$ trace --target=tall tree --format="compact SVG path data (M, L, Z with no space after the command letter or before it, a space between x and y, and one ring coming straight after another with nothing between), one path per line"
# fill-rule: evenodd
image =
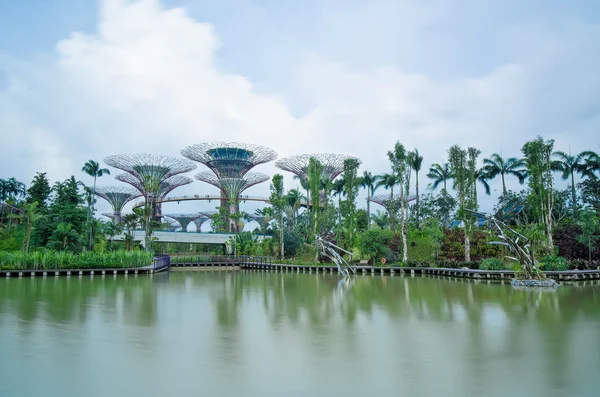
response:
M566 180L570 178L571 182L571 196L573 216L574 221L578 222L578 210L576 189L575 182L575 174L586 174L588 168L585 160L594 157L595 153L588 151L582 152L575 156L566 153L562 151L557 151L553 153L554 160L552 163L552 167L554 170L562 172L562 179Z
M275 215L279 225L280 236L280 249L281 259L284 260L284 213L287 199L284 193L283 176L279 174L275 174L272 179L272 182L270 187L271 193L270 198L270 202L274 210Z
M86 162L82 168L82 171L93 178L93 188L91 194L91 199L89 200L88 211L88 242L89 244L88 249L91 250L93 249L93 234L92 225L90 221L93 215L94 211L94 206L96 194L96 182L98 177L102 177L104 175L110 175L110 171L106 168L101 168L100 164L95 161L90 159Z
M39 210L44 211L47 207L51 191L51 187L45 173L37 172L30 186L27 191L27 197L26 201L30 204L37 202L39 206Z
M419 153L418 149L415 148L410 154L408 161L410 166L415 172L416 201L415 206L415 213L416 227L420 229L420 205L419 182L419 173L422 169L423 157Z
M355 244L355 238L357 226L356 211L356 196L357 196L360 183L360 179L358 176L358 169L361 163L358 159L353 158L344 159L344 166L343 181L345 185L344 190L346 193L346 200L341 204L340 211L344 220L345 238L345 246L347 250Z
M295 224L299 209L301 205L303 197L299 189L290 189L288 192L286 197L287 201L287 205L290 207L292 215L291 219L292 221L292 226L296 225Z
M346 184L344 179L343 178L339 178L335 180L334 181L332 185L332 194L333 196L337 196L338 200L338 208L341 208L341 199L344 194L345 190L345 186Z
M309 159L308 174L308 178L310 190L310 199L311 203L310 208L312 212L313 226L313 237L320 233L319 226L319 216L321 200L321 193L323 185L322 177L323 173L323 166L316 158L312 157ZM325 201L328 199L325 196Z
M433 180L433 183L431 187L432 190L435 190L441 182L443 185L443 192L447 192L447 182L454 177L451 172L450 167L448 163L444 163L443 166L439 164L435 163L430 168L427 177Z
M13 177L7 179L0 179L0 202L4 202L10 199L16 199L19 197L24 197L27 192L25 184L17 180Z
M412 171L409 165L409 160L410 154L400 142L396 142L395 146L393 151L388 151L388 157L391 163L391 167L397 178L399 187L400 213L401 234L403 245L403 262L407 262L408 258L407 230L408 212L408 203L410 182L410 178Z
M360 181L361 186L367 190L367 228L370 227L370 215L371 217L370 208L370 202L371 198L374 194L377 187L377 183L381 177L378 175L373 175L368 171L364 171Z
M464 253L465 261L470 261L470 233L472 221L472 216L469 215L468 210L474 210L474 189L475 181L474 177L475 171L476 158L479 153L477 149L472 148L464 149L458 145L454 145L448 150L450 168L454 181L454 187L457 193L457 199L459 206L457 215L463 223L464 241Z
M552 209L554 208L554 198L552 168L552 156L554 145L554 140L544 141L542 137L538 136L533 140L525 143L521 150L525 158L527 169L528 182L530 189L528 201L533 208L539 226L544 228L545 236L547 240L547 252L550 253L554 251L554 246L552 233L553 223Z
M38 211L38 203L37 201L30 204L26 204L25 209L26 224L27 228L25 240L23 245L23 249L25 252L29 252L30 243L33 229L35 224L45 216Z
M524 159L519 159L512 157L505 160L503 158L500 154L494 153L490 158L486 158L483 160L484 166L483 170L487 173L488 179L493 179L499 175L501 176L503 191L503 195L507 194L505 178L508 175L517 177L520 184L523 184L526 178L526 164Z

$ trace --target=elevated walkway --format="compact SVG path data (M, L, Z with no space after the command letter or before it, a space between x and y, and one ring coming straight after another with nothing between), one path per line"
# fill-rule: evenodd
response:
M210 244L225 244L236 234L230 233L206 233L184 232L154 231L152 235L158 242L179 243ZM132 232L134 241L140 241L143 245L145 234L143 230L136 230ZM114 236L113 240L118 241L123 241L125 238L125 233ZM262 235L258 235L258 240L260 241L271 236Z

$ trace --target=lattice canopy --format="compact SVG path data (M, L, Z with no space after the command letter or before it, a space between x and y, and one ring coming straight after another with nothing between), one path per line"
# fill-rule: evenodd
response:
M134 189L124 186L100 186L96 188L96 195L97 195L107 201L111 206L114 212L121 212L125 204L136 198L141 196L139 190Z
M260 173L248 173L241 178L220 178L211 172L202 172L195 175L196 179L210 184L218 188L222 191L224 191L229 199L237 199L242 192L252 186L270 180L267 175Z
M320 162L323 167L322 177L332 181L343 172L345 159L354 158L355 157L338 154L322 153L317 153L315 154L308 154L298 155L280 159L274 164L278 168L293 173L302 179L308 179L308 170L310 158L314 158Z
M276 152L270 149L257 145L241 143L211 142L207 142L186 147L181 152L182 155L192 160L202 163L212 170L219 178L241 178L255 166L271 161L277 158Z
M122 154L109 156L104 159L105 163L113 167L123 170L138 181L135 185L130 178L128 181L118 179L135 186L143 195L156 197L160 195L161 185L169 179L177 175L194 170L197 166L192 162L186 159L150 154Z

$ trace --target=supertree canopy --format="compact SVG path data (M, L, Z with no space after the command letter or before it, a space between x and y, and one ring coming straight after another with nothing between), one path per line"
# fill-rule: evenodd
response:
M314 154L308 154L298 155L280 159L274 164L278 168L292 173L296 175L301 179L308 179L308 170L310 158L315 158L323 166L322 177L330 180L334 179L343 172L345 160L354 157L339 154L321 153Z
M141 196L141 194L138 190L122 186L101 186L96 188L96 195L106 200L111 206L113 210L113 217L111 218L115 224L121 223L121 212L125 204L134 199Z
M378 204L385 208L389 212L391 213L399 210L401 205L400 198L394 196L394 197L390 194L382 194L378 195L375 195L370 198L370 201ZM408 199L409 202L415 200L416 197L412 196Z
M196 179L210 184L218 188L225 193L230 200L237 200L242 192L252 186L270 180L267 175L260 173L248 173L240 178L221 178L210 172L202 172L195 175Z
M194 180L186 176L179 175L175 175L163 180L159 183L158 187L155 191L155 196L159 201L164 198L173 190L178 187L192 183ZM142 193L144 192L144 185L137 178L130 174L125 173L123 174L119 174L114 178L122 182L127 183L133 186Z
M186 213L184 214L180 213L178 214L165 214L166 217L173 219L178 222L181 227L183 232L187 232L187 229L190 223L194 221L198 218L202 216L202 214L198 213Z
M202 213L200 213L200 215L196 218L193 221L196 227L196 231L199 232L201 231L201 228L204 223L211 218L207 216Z
M219 178L241 178L255 166L271 161L277 158L276 152L270 149L257 145L241 143L211 142L207 142L186 147L181 152L182 155L192 160L202 163L212 170Z

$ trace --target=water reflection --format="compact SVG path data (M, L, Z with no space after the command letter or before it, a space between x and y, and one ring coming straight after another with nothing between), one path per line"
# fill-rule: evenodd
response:
M262 272L201 271L164 273L151 276L0 279L0 355L13 358L0 363L0 370L12 375L29 372L31 359L40 364L50 351L46 371L50 382L61 377L51 371L56 362L77 368L95 365L119 379L117 360L123 367L143 369L163 382L155 383L151 375L146 385L132 393L156 395L161 387L190 396L198 384L180 380L201 377L207 395L252 395L252 385L265 396L264 384L272 381L274 372L287 381L278 385L279 392L293 390L299 395L313 394L325 385L346 388L346 393L369 392L356 374L380 386L377 390L410 395L506 395L507 382L520 387L508 395L583 395L599 385L595 375L600 371L600 284L590 283L564 286L555 291L516 290L505 284L492 284L456 279L385 276L360 276L342 281L337 275ZM16 381L0 388L0 393L13 391L24 383ZM230 382L233 373L243 386ZM171 381L165 371L181 381ZM82 375L89 384L96 379ZM435 374L437 382L431 382L429 374Z

